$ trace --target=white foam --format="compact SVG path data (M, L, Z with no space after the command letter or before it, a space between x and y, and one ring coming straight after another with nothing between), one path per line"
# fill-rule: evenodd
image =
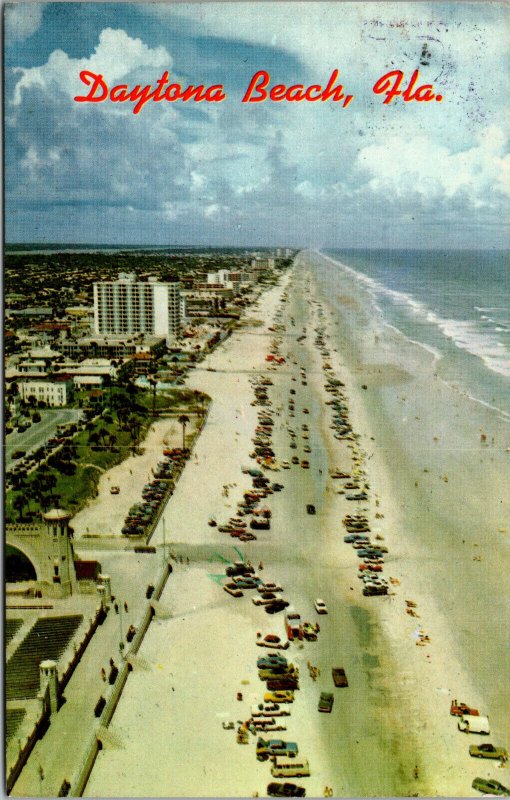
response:
M321 253L324 258L334 264L343 268L359 282L368 286L371 294L377 293L387 296L397 305L404 306L417 316L422 316L425 321L436 325L446 338L450 339L457 348L464 350L481 359L487 368L491 371L510 378L510 357L504 344L495 339L489 332L476 330L476 322L465 320L445 319L409 294L388 288L379 282L352 268ZM497 307L483 308L475 306L476 310L483 311L508 310L503 307ZM426 347L423 343L417 342L421 347Z

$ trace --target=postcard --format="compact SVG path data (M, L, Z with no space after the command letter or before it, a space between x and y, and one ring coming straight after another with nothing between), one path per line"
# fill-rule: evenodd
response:
M17 2L4 5L4 156L5 792L16 797L355 797L508 795L510 458L509 6L502 2Z

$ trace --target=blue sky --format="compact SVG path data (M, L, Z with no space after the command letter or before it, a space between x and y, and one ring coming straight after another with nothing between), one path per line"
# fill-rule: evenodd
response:
M20 3L5 6L5 239L9 241L256 246L498 248L509 247L510 164L508 118L510 9L504 3L224 3L185 4L101 3ZM148 102L136 116L131 102L75 103L74 96L88 91L78 77L82 69L102 73L107 84L154 85L166 69L181 86L222 83L228 98L222 103ZM241 98L256 70L268 70L272 84L326 84L334 68L354 101L345 110L339 102L241 104ZM377 79L392 69L404 71L404 87L417 67L421 83L432 83L443 102L405 102L399 97L387 106L372 90Z

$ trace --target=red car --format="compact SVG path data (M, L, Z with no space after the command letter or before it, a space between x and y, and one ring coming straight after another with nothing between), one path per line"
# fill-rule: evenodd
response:
M458 702L455 698L451 704L450 713L451 715L458 716L468 715L475 716L479 716L479 710L469 707L466 703Z

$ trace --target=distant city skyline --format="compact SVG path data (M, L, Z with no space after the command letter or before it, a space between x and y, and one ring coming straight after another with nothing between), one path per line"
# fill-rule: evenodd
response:
M4 50L5 84L5 242L100 245L256 247L489 249L509 247L510 152L506 111L509 86L508 7L502 3L279 3L175 4L111 3L24 3L5 5ZM87 94L80 72L102 75L107 85L155 86L164 74L183 87L221 84L227 97L221 102L147 102L135 116L132 102L77 103L73 98ZM241 102L253 76L262 71L268 74L268 91L277 84L325 87L335 70L346 95L354 96L347 106L333 100ZM417 85L430 84L443 102L395 99L387 105L372 89L382 75L401 69L403 90L418 68Z

